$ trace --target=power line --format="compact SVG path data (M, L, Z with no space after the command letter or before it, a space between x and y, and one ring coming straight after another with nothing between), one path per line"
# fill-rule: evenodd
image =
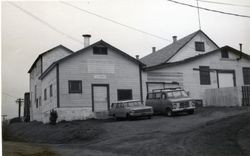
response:
M8 1L8 3L17 8L26 14L30 16L35 19L41 23L45 25L56 32L72 40L81 44L82 44L82 42L76 38L69 35L59 30L55 27L50 24L44 20L43 20L40 18L36 16L30 12L13 3L13 2Z
M132 30L135 31L151 36L155 38L156 38L170 42L174 42L173 41L157 35L141 30L132 26L127 25L122 23L109 18L105 17L89 11L78 7L64 1L59 1L62 3L73 8L84 12L88 14L90 14L97 17L102 19L113 23L127 28ZM189 48L194 50L194 48L192 47L187 47ZM179 44L181 43L176 43Z
M233 4L231 3L218 2L214 1L200 0L199 0L200 2L209 3L215 4L226 5L232 6L245 7L250 7L249 5Z
M62 3L66 5L74 8L84 12L95 16L103 19L110 22L117 24L130 29L138 32L146 34L150 36L152 36L159 39L168 41L173 42L163 37L147 32L131 26L124 24L109 18L105 17L89 11L78 7L64 1L59 1Z
M233 13L226 12L212 9L201 7L199 7L192 5L180 2L172 0L167 0L167 1L182 5L191 7L196 8L202 9L208 11L219 13L229 15L241 17L250 18L250 16L246 15L244 15Z
M2 92L2 94L16 99L19 97L16 97L4 92Z

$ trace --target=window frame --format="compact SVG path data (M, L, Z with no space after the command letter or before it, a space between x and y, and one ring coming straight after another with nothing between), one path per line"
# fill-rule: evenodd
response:
M44 91L44 101L48 100L47 99L47 88L45 88Z
M195 50L199 52L205 52L205 43L200 41L196 41L195 44ZM199 50L199 48L200 48L200 49Z
M94 46L93 49L93 55L108 55L108 48L103 46Z
M76 93L81 94L82 92L82 80L68 80L68 93L71 94L78 94ZM71 83L76 83L77 82L81 84L79 84L80 88L80 89L76 91L77 90L72 90L71 85Z
M223 49L221 51L221 58L228 59L229 58L229 54L227 50Z
M250 67L243 67L242 69L243 79L244 85L250 85L250 71ZM246 75L248 74L244 71L247 70L249 73L249 75Z
M50 97L54 96L53 95L53 85L52 83L49 87L50 93Z
M200 85L211 85L211 81L210 68L209 66L199 66L199 70L200 80ZM208 71L205 71L206 70Z
M133 90L131 89L117 89L117 99L118 101L131 100L133 99ZM122 100L120 95L119 97L119 92L122 91L130 91L130 94L131 98L123 99Z

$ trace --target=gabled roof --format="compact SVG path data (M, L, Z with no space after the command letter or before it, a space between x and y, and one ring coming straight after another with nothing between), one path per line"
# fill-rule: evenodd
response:
M86 52L86 50L98 45L106 46L107 47L117 52L121 55L134 62L137 63L142 66L144 66L146 65L140 62L140 61L136 59L124 52L117 48L116 48L113 46L102 40L101 40L97 42L78 51L59 60L53 63L43 72L39 78L42 79L58 64L72 57L74 57L82 53Z
M36 59L28 71L29 74L34 67L38 60L44 55L58 48L62 48L72 53L75 53L73 51L66 47L62 45L59 45L46 51L40 54Z
M219 48L216 43L211 40L203 31L199 30L185 37L180 39L173 43L159 50L144 57L140 59L140 61L148 66L154 66L163 63L167 62L175 55L190 41L199 33L201 33L205 35L211 42Z
M220 48L219 48L210 52L209 52L202 54L191 57L180 61L168 63L162 63L154 66L143 68L147 71L169 67L178 65L194 61L201 58L205 57L220 51L222 50L226 50L234 53L240 57L238 58L243 57L249 60L250 60L250 55L248 55L229 46L225 46Z

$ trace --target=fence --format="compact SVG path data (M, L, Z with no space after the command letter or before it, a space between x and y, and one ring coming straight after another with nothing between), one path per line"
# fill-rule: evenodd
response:
M219 88L209 89L205 90L204 100L205 102L205 106L242 106L242 92L241 87L228 87L224 88Z
M245 106L250 106L250 86L242 86L242 105Z

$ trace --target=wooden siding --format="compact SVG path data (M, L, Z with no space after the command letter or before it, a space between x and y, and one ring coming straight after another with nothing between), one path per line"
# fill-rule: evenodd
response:
M72 54L72 53L65 49L61 48L56 48L58 49L54 49L54 50L43 55L42 62L43 68L42 66L43 72L54 62L71 54Z
M92 49L89 50L75 57L73 57L59 64L60 90L60 107L92 107L91 92L91 84L109 84L110 90L110 103L117 102L117 89L133 89L133 99L140 99L140 93L139 70L139 65L129 60L128 59L112 50L108 49L108 55L93 55ZM82 80L82 94L69 94L68 89L68 80ZM103 66L97 65L98 66L93 66L93 59L98 64L98 62L109 62L108 65ZM103 71L102 68L106 68Z
M41 82L38 78L40 76L41 72L41 59L39 59L30 74L30 93L31 109L30 107L31 113L31 121L34 120L41 121L41 107L36 108L35 89L35 84L37 87L37 97L38 99L41 95L42 97Z
M203 54L207 52L213 51L213 50L217 49L216 45L212 42L204 35L202 33L198 33L194 38L179 51L175 56L171 58L168 62L174 62L186 59L187 58L192 57L196 55ZM203 52L199 52L195 50L195 44L196 40L198 42L204 42L205 47L205 51Z
M244 85L243 82L243 76L242 67L250 67L250 61L243 58L237 62L236 58L240 57L231 52L229 52L229 59L223 59L222 60L220 51L217 52L211 55L206 56L191 62L184 63L179 65L167 67L161 69L157 69L150 72L160 72L164 73L169 72L178 72L183 73L183 86L186 90L190 92L192 97L196 99L204 99L204 93L206 89L218 88L217 79L217 74L215 70L210 71L211 84L209 85L200 85L200 75L199 70L193 70L193 68L199 68L199 66L209 66L211 70L212 69L225 70L233 70L235 71L236 79L236 86L240 86ZM165 75L165 79L169 79L169 77Z
M54 68L42 81L42 87L41 87L43 95L42 96L42 113L44 113L49 111L57 107L57 91L56 74L56 68ZM44 100L44 92L43 92L46 87L47 91L47 98L48 99ZM50 97L50 85L52 85L52 91L53 95L54 96Z
M242 96L241 87L228 87L224 88L220 88L208 89L205 90L204 99L206 106L241 106L241 100Z

